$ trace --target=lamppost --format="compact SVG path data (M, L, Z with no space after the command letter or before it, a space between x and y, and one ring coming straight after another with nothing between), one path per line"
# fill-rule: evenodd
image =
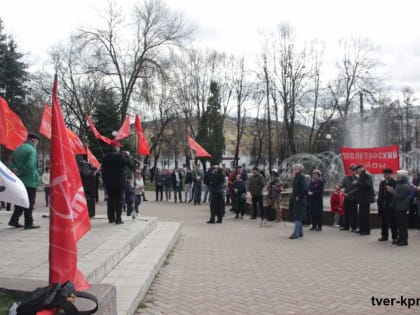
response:
M327 134L325 137L327 141L327 147L328 151L331 151L331 146L332 138L331 134Z

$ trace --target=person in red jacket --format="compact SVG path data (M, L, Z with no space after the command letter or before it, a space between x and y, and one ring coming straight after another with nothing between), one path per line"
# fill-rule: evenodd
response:
M331 212L335 213L334 218L334 227L340 227L341 225L342 219L344 215L344 193L340 190L340 186L339 185L335 185L335 190L332 194L330 200L330 204Z

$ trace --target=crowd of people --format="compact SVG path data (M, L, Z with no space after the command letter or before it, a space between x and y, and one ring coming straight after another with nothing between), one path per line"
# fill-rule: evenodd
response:
M418 213L417 209L420 205L420 198L415 197L420 193L420 177L414 172L412 184L408 184L408 173L404 170L399 170L393 175L391 169L383 169L384 178L380 184L376 199L372 176L360 165L351 165L349 170L351 175L345 176L341 183L337 183L330 195L330 208L333 215L333 226L343 231L350 231L362 236L371 234L370 210L371 204L377 200L378 211L381 221L381 236L378 240L382 242L389 239L388 234L391 230L392 243L402 247L408 245L407 221L407 213L413 209ZM197 165L193 170L177 168L173 171L157 172L158 176L155 178L156 190L156 201L163 201L158 192L165 190L166 201L171 201L171 190L178 194L178 185L182 188L184 176L185 193L184 201L179 196L179 202L192 202L193 199L195 204L201 204L202 184L209 193L210 207L210 218L207 223L222 223L226 212L225 205L230 205L236 219L243 219L247 203L247 193L250 194L252 206L250 220L259 217L264 221L273 211L277 222L281 222L283 218L280 202L284 186L279 177L279 173L275 168L271 173L271 180L266 180L264 174L255 166L249 174L241 165L232 170L227 169L224 165L214 165L205 174ZM295 223L295 227L290 239L296 239L304 236L303 226L309 226L309 231L322 231L324 212L324 191L325 183L320 170L314 169L310 175L304 175L303 165L297 164L293 166L294 176L291 185L292 189L289 199L289 216ZM203 202L208 198L206 193Z
M231 170L224 165L214 165L205 171L197 164L191 169L185 166L162 170L157 168L153 175L156 202L162 202L165 197L166 202L201 204L210 201L210 213L209 224L222 223L226 213L226 205L230 205L235 219L244 219L249 194L252 206L250 219L261 217L261 221L274 217L278 223L283 221L283 214L280 203L284 187L277 169L271 170L270 180L266 180L264 172L255 167L248 173L244 166L239 165ZM392 169L386 168L383 172L383 179L380 183L376 199L378 211L381 221L381 236L378 241L388 241L391 234L392 243L401 246L408 246L407 215L410 210L417 213L418 224L420 227L420 175L415 171L410 183L407 170L398 170L394 175ZM121 144L114 139L111 143L112 150L103 157L101 169L107 204L108 223L123 224L122 215L124 209L127 215L134 218L139 215L139 207L142 201L147 201L145 195L145 184L140 167L130 156L129 152L121 152ZM350 174L345 176L341 182L336 184L330 198L330 208L333 213L333 226L362 236L371 234L370 213L370 205L375 202L375 194L372 176L360 165L351 165L349 169ZM310 175L304 175L303 165L297 164L293 166L293 176L289 201L289 217L296 223L290 239L302 238L304 234L303 226L310 226L309 231L322 231L324 208L324 190L325 184L320 170L314 169ZM44 186L46 207L49 203L49 171L47 167L41 178L38 173L38 165L36 149L39 139L37 134L30 133L26 142L15 150L7 163L8 167L16 173L25 185L30 203L29 209L15 206L9 222L9 226L30 229L39 228L33 221L32 212L35 204L36 188L41 182ZM5 207L10 211L11 205L2 203L0 207ZM24 213L24 225L20 224L19 219Z

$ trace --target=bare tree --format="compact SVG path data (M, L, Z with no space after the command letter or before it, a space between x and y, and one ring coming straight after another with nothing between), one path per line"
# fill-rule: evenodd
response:
M347 117L353 106L358 103L360 94L362 91L370 100L375 101L374 94L378 91L379 79L378 71L379 65L378 49L368 38L350 38L339 42L342 53L341 59L337 63L338 74L335 82L337 93L336 97L339 101L339 113L344 122L347 120Z
M193 34L193 27L186 24L182 16L173 12L160 0L145 0L134 6L133 20L128 23L124 23L125 19L114 5L110 3L108 8L106 26L102 28L80 30L79 37L87 47L92 47L96 52L102 63L91 69L92 72L100 72L106 74L112 81L114 86L118 89L121 99L121 122L125 118L137 81L142 78L149 76L151 72L162 70L160 57L173 46L179 46Z
M85 113L91 113L94 109L98 97L105 86L104 75L100 73L92 73L87 70L95 60L90 54L80 49L76 40L72 37L69 42L55 47L51 54L51 58L54 64L59 77L60 89L60 96L63 109L66 118L66 122L68 126L79 131L79 136L83 138L88 128L85 118Z
M244 132L244 128L246 120L246 108L244 104L250 96L252 87L250 83L247 80L247 71L245 67L245 59L242 57L237 61L235 77L233 81L236 100L236 141L234 157L234 166L238 165L241 140Z

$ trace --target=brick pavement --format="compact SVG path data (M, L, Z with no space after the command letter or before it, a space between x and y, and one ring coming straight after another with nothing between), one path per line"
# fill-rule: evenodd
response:
M179 314L345 314L420 314L420 306L409 309L405 307L371 307L371 297L420 297L420 233L411 230L409 234L409 247L402 248L386 243L378 243L379 230L373 230L372 235L365 237L327 227L321 232L305 231L304 239L292 240L287 239L292 231L292 222L286 225L269 223L263 228L259 228L259 222L252 220L235 220L229 211L223 225L209 225L204 223L208 218L208 204L198 206L150 201L142 206L141 213L147 216L157 216L160 220L182 222L182 236L167 264L162 269L144 300L147 307L138 310L136 315Z

